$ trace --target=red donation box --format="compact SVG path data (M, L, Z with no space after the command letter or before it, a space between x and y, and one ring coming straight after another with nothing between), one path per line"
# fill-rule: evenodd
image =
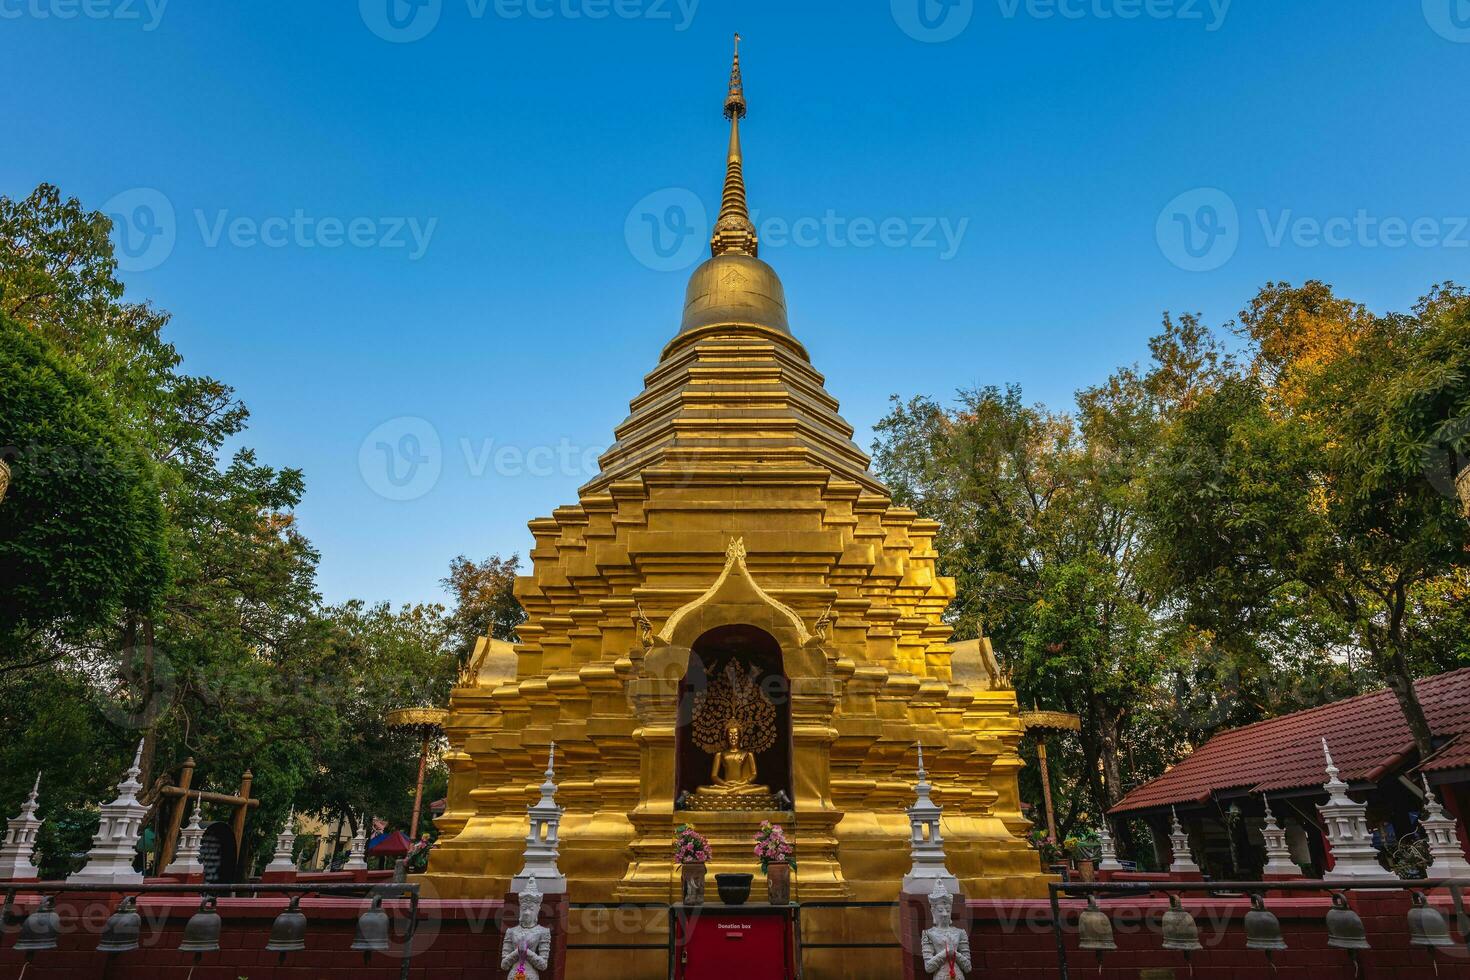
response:
M760 905L742 906L713 905L696 907L677 905L671 909L672 969L674 980L797 980L797 907Z

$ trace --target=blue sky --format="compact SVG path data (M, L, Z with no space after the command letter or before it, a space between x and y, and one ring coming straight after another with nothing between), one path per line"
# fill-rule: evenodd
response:
M961 386L1018 381L1030 398L1056 404L1142 354L1165 309L1226 321L1268 280L1322 278L1378 310L1406 308L1433 281L1470 279L1470 133L1462 123L1470 76L1470 0L783 0L253 0L0 0L0 52L13 85L4 103L0 193L21 196L42 180L125 218L129 293L173 312L170 335L193 370L231 382L254 413L247 441L267 462L304 468L309 487L300 522L322 552L321 587L327 599L432 600L451 557L526 550L526 522L570 501L678 322L684 285L717 205L726 130L720 115L732 31L745 34L747 176L766 257L785 281L793 324L866 447L891 393L946 396Z

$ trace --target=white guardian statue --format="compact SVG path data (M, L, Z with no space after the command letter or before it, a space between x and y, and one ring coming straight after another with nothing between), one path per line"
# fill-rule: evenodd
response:
M925 971L936 980L965 980L966 975L972 968L972 958L968 936L964 930L953 925L952 915L954 899L942 881L937 881L930 897L930 906L933 925L923 933L921 948Z
M507 980L540 980L540 973L548 968L551 952L551 931L538 923L543 898L535 878L531 877L519 896L519 923L506 931L501 950L501 968L507 970Z

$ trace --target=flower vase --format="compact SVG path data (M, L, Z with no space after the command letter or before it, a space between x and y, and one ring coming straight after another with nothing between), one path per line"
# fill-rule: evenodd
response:
M771 905L783 906L790 904L790 864L785 862L769 862L767 870L768 900Z
M707 868L704 863L686 863L681 866L683 898L683 904L690 906L703 906L705 898L705 885Z

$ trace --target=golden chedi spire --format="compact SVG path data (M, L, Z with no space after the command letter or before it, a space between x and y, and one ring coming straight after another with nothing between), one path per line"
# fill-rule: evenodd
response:
M739 126L747 111L737 44L724 110L731 129L722 204L711 241L712 256L695 270L689 281L681 330L664 348L658 367L645 378L645 391L632 402L629 417L615 430L616 442L600 458L600 472L582 491L596 493L619 481L637 477L647 480L671 479L685 486L697 478L726 483L736 474L787 472L805 468L835 474L875 494L886 493L869 471L869 458L853 441L853 427L840 416L837 402L825 389L823 376L812 367L807 351L788 328L784 290L775 270L757 256L757 237L747 204Z
M724 108L724 114L731 124L726 177L723 189L721 209L714 227L711 243L712 256L734 253L758 257L758 237L749 215L743 172L743 161L740 144L739 123L747 114L739 58L740 34L735 34L735 50L728 93Z
M758 237L748 209L739 126L747 111L739 55L739 37L737 33L735 53L724 110L731 127L721 207L711 238L711 258L694 271L688 286L681 336L708 327L738 325L772 329L789 336L784 289L774 270L758 258Z

